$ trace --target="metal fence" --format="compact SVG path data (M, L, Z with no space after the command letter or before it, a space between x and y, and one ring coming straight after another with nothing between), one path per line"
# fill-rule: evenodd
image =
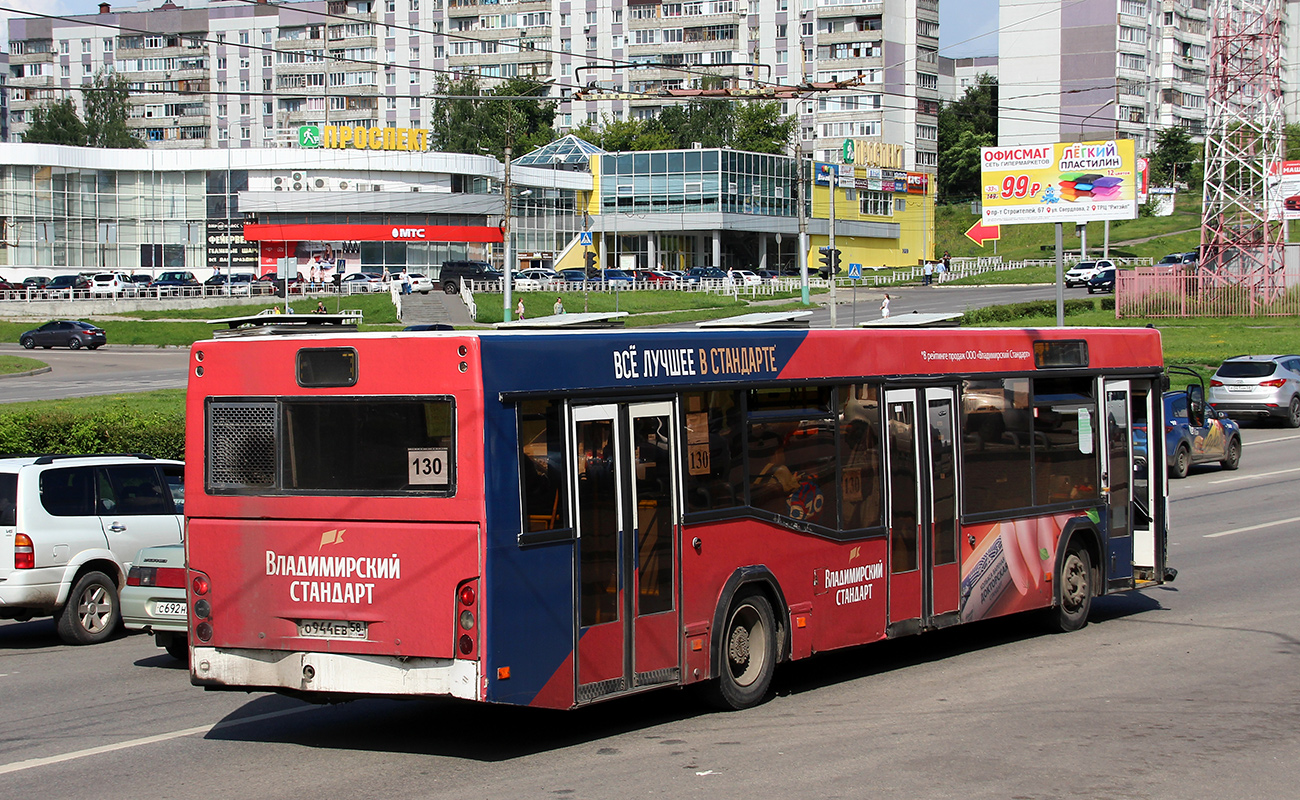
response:
M1152 317L1259 317L1300 315L1300 269L1290 267L1269 276L1263 285L1251 285L1238 275L1208 275L1181 270L1153 268L1117 271L1115 312L1117 318Z

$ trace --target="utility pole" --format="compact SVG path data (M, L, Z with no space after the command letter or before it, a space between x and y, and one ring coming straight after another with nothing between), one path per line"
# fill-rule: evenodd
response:
M807 186L804 179L804 166L802 156L802 129L796 133L796 157L799 237L798 235L798 262L801 284L801 302L805 305L810 304L808 265L807 261L809 246L807 230L807 205L811 197L806 192Z
M829 177L829 250L831 257L828 266L828 277L830 281L830 327L833 329L837 327L836 291L836 266L834 257L835 247L835 223L836 219L835 204L835 199L838 181L838 165L833 165Z
M504 210L501 228L503 235L504 258L503 271L503 321L512 321L512 269L513 249L511 241L511 222L512 208L511 185L511 167L512 149L509 145L504 150L504 172L502 190L503 190Z

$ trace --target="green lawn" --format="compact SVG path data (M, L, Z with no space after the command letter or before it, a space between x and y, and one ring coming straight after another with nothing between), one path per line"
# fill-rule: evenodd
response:
M0 375L26 372L48 366L43 362L35 359L18 356L6 356L0 356Z

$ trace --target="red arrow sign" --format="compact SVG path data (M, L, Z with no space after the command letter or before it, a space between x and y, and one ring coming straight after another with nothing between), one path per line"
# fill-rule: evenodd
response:
M972 225L964 234L974 242L982 247L987 240L1000 240L1000 227L996 225L988 226L984 225L981 219Z

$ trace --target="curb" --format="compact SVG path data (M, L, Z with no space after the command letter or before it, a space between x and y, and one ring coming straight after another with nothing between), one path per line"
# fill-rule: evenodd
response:
M20 372L0 374L0 379L26 377L46 373L52 371L52 367L47 365L41 368Z

